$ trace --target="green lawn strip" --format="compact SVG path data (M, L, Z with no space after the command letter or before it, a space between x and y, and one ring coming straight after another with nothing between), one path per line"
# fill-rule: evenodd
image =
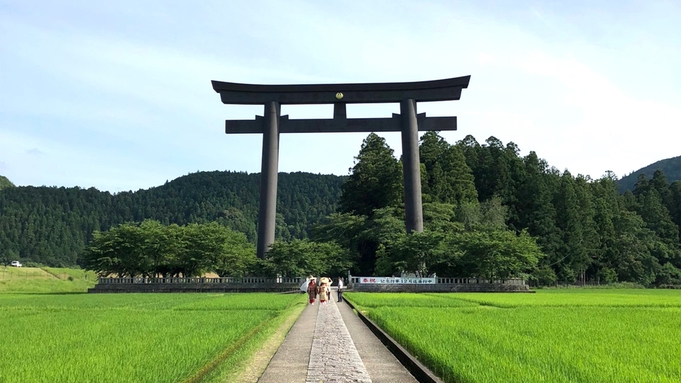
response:
M31 280L27 281L19 280L0 280L0 293L61 293L84 292L95 285L85 282L87 281L73 281L53 279L51 280Z
M85 280L89 282L93 285L97 282L97 274L94 272L81 269L61 268L41 267L41 269L52 275L56 278L66 280L70 277L74 280Z
M230 300L224 300L224 310L173 310L191 299L202 301L221 297L204 294L157 294L24 296L16 295L0 295L0 323L4 323L0 336L0 381L9 383L18 382L60 382L83 381L112 382L128 381L143 382L172 382L185 380L222 356L256 329L286 311L279 309L234 309L229 306ZM253 294L232 297L243 307L245 300L250 300L260 306L263 297ZM280 295L290 306L296 298L302 302L302 297ZM5 303L14 303L8 308Z
M15 280L13 279L25 280L37 278L43 278L53 278L43 270L39 268L23 267L19 268L13 267L8 267L0 266L0 281L7 280Z
M371 297L372 307L360 306L361 310L447 382L503 382L512 381L535 382L646 382L650 381L665 382L681 381L681 341L681 309L676 307L669 308L576 306L572 307L535 306L491 310L487 307L460 307L456 301L451 308L417 306L407 306L409 298L401 305L395 305L394 296L411 297L401 294L384 294L389 305L381 306L381 295ZM589 293L573 299L577 302L594 298ZM347 294L350 300L359 304L357 297L364 294ZM667 297L673 303L677 298L673 294ZM632 294L647 300L646 294Z

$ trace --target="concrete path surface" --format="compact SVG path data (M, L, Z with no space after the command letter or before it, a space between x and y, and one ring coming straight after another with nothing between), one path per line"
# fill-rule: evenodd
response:
M334 299L321 306L318 301L313 305L308 305L287 335L284 341L271 360L258 383L329 383L333 382L384 383L413 383L418 382L399 362L353 312L351 308L343 302L338 303ZM332 297L337 296L333 290Z

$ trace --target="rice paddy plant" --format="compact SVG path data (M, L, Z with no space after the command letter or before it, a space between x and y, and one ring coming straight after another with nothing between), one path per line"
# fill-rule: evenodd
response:
M267 322L265 326L247 342L240 344L238 348L234 349L232 355L213 370L208 372L200 381L203 383L213 383L240 382L244 381L243 377L254 377L251 375L261 373L267 364L259 365L260 369L254 368L248 363L251 362L250 356L256 353L261 353L264 346L266 347L269 342L274 342L275 346L282 341L298 317L305 308L307 304L303 303L304 304L291 306L282 312L282 314ZM277 331L282 331L278 335Z
M366 307L432 307L477 306L478 302L469 302L459 299L450 299L444 294L403 293L359 293L347 292L343 294L348 297L359 306Z
M648 294L643 294L637 291L619 291L620 295L630 294L629 298L613 294L613 302L608 302L607 296L589 293L547 293L544 301L531 301L544 294L517 294L507 297L502 294L429 294L425 296L440 296L453 302L451 307L423 307L418 299L409 307L410 297L404 294L376 294L371 297L372 307L359 305L362 293L348 293L347 297L380 326L446 381L455 382L676 382L681 381L681 318L681 305L677 303L680 292L661 292L648 290ZM470 303L479 299L484 305L459 307L460 296ZM402 297L403 305L394 304L396 297ZM488 305L490 301L495 304L502 302L510 307ZM651 298L657 306L649 307ZM384 295L388 304L381 305Z
M478 293L474 294L468 293L431 294L479 304L500 307L540 306L545 307L570 307L581 306L604 307L681 307L681 293L674 290L667 290L635 289L629 290L615 289L611 290L597 289L565 289L561 290L540 290L533 294L503 293Z
M281 310L287 308L292 304L300 301L301 294L282 294L260 293L235 293L233 294L212 294L204 299L183 303L174 307L177 310L222 310L226 309L235 310L256 310L260 309L275 310Z
M250 355L236 355L235 349L247 343L271 322L295 304L305 304L301 295L259 294L155 294L55 295L17 295L0 295L0 323L4 323L0 338L0 382L178 382L183 381L222 363L235 363L232 353L243 360ZM196 309L176 309L191 302L198 304ZM283 304L275 299L269 299L269 295L281 298ZM206 302L207 309L202 309L199 302ZM255 307L248 308L248 301Z
M170 308L188 301L204 300L208 298L197 294L62 294L0 294L0 311L9 309L38 311L49 310L70 310L87 309L108 311L117 308L138 310L160 308Z

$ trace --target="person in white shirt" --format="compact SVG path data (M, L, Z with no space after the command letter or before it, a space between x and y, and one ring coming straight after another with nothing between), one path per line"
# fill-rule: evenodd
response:
M342 295L344 286L343 284L343 280L340 276L338 279L337 289L338 301L338 302L342 302L343 301L343 297Z

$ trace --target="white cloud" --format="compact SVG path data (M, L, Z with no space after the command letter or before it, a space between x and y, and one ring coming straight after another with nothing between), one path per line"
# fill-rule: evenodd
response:
M678 26L662 35L656 21L665 25L677 15L673 9L650 10L634 23L626 23L628 6L607 17L609 9L596 6L569 6L532 3L503 8L491 7L487 3L455 4L443 1L411 2L332 3L263 1L251 3L209 2L179 4L124 2L113 3L67 2L35 8L23 2L9 3L0 23L0 159L6 164L3 170L24 184L68 184L125 190L153 186L191 171L220 169L260 171L261 138L256 135L224 135L224 120L262 115L262 106L224 106L211 88L210 80L256 83L300 83L410 81L472 75L471 83L459 102L419 104L419 111L432 115L458 115L460 131L442 133L451 143L471 133L482 143L489 135L517 143L525 153L532 149L558 168L598 176L607 168L623 174L662 158L678 155L678 126L681 121L678 65L681 61ZM282 135L280 170L346 174L366 134ZM387 116L399 110L396 104L349 107L350 116ZM330 108L283 107L295 118L331 116ZM384 135L398 157L402 149L398 133ZM26 151L35 148L45 153L29 162ZM655 68L644 76L641 68Z

